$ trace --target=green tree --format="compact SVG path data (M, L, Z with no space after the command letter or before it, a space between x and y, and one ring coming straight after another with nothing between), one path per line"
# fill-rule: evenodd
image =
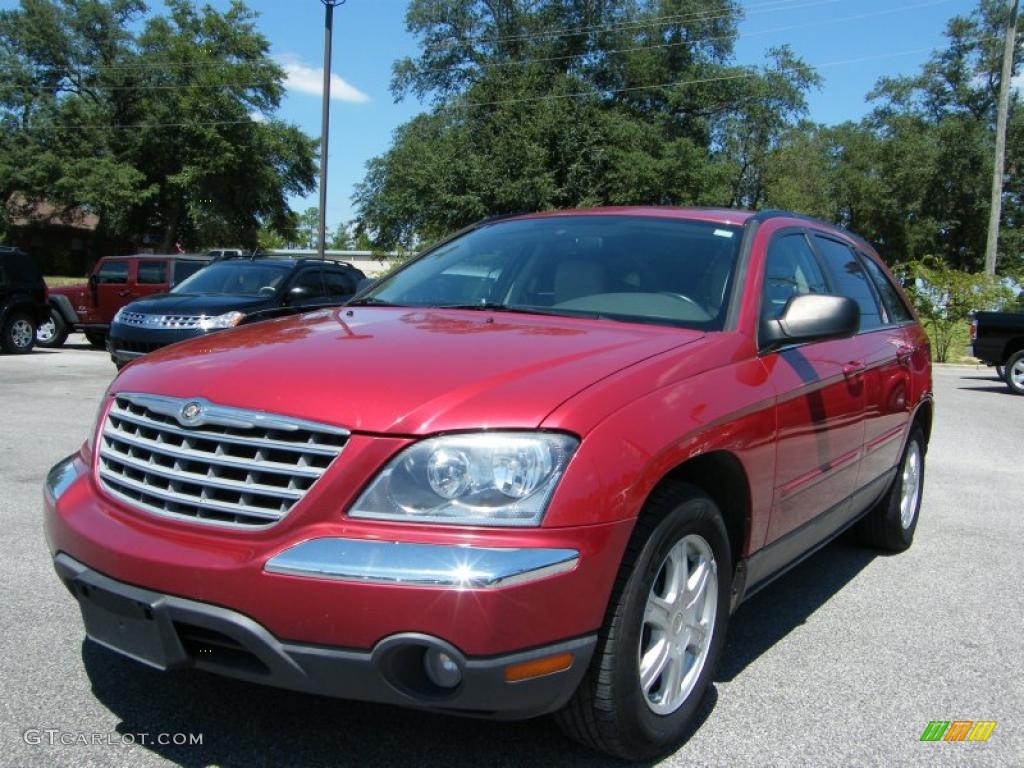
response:
M311 190L315 171L315 144L297 129L273 118L284 92L284 71L270 58L268 41L255 29L255 15L237 0L222 13L208 6L198 10L187 0L167 0L167 15L149 15L142 0L22 0L20 8L0 12L0 194L5 199L16 189L35 199L82 206L99 213L102 227L113 236L137 240L146 234L167 250L177 241L189 248L209 239L255 246L262 225L286 231L291 223L287 196Z
M816 76L787 49L774 52L767 70L732 65L732 48L740 15L739 3L728 0L711 12L700 0L463 0L411 0L406 27L421 40L420 55L396 62L392 87L397 99L412 94L432 101L433 108L397 129L392 149L371 161L355 196L360 232L370 233L380 247L413 246L420 240L431 240L482 217L505 212L605 204L759 204L763 196L760 164L786 127L805 112L804 92L816 83Z

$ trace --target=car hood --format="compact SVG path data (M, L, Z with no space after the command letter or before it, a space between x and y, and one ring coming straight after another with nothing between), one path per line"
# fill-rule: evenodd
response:
M170 293L150 297L132 302L125 311L162 315L170 314L183 315L202 315L213 316L236 310L244 312L260 308L271 302L272 297L262 296L258 297L217 294L180 294Z
M342 308L245 326L158 350L123 369L111 391L155 393L178 397L200 397L226 405L273 412L347 427L353 431L414 435L464 429L537 427L552 410L591 384L642 360L700 339L701 332L596 320L473 311L394 308Z

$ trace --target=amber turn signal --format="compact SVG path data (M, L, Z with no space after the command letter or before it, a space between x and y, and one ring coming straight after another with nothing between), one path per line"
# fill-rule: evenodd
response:
M559 672L569 669L572 665L574 658L572 652L555 655L508 666L505 670L504 674L506 682L516 682Z

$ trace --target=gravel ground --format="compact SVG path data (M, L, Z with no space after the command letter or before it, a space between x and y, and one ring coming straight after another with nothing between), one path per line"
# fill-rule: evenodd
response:
M941 765L1024 765L1023 602L1019 577L1024 547L1019 440L1024 432L1024 398L1011 396L987 369L942 368L935 371L937 410L921 521L913 549L901 556L883 557L844 541L831 545L752 599L734 617L722 666L704 706L702 727L664 765L770 766ZM0 358L0 386L6 407L0 454L0 766L274 765L601 766L613 763L569 744L548 720L508 724L463 720L385 707L298 695L192 672L163 675L84 642L78 608L53 575L40 528L40 485L48 467L81 444L114 369L107 357L73 336L66 350ZM998 720L988 743L921 743L919 737L930 720ZM161 734L201 734L200 744L161 744ZM39 729L41 744L26 743L26 729Z

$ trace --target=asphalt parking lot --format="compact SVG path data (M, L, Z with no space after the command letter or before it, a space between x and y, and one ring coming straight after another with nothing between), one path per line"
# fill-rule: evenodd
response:
M703 710L701 727L665 765L765 766L770 765L1024 765L1024 598L1020 575L1024 560L1024 507L1020 443L1024 430L1024 398L1012 396L986 369L940 368L935 375L937 412L916 543L904 556L880 556L845 541L832 544L752 599L734 617L722 666ZM0 766L280 765L299 766L600 766L613 764L567 742L549 720L507 724L464 720L384 707L312 697L236 682L196 672L159 674L84 641L77 607L53 574L40 527L41 484L49 466L81 445L114 370L109 358L72 335L68 349L0 357L0 387L4 407L0 443ZM986 743L921 743L920 736L931 720L995 720L999 723ZM161 744L159 734L201 734L202 744Z

